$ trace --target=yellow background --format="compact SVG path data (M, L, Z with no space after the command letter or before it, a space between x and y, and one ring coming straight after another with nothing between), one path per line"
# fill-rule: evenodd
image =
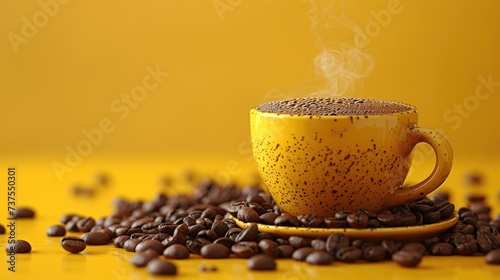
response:
M350 1L260 0L138 1L54 0L28 1L1 0L0 5L0 117L1 121L0 154L1 169L17 166L19 204L35 206L40 216L38 221L19 224L19 236L31 240L38 253L20 258L25 274L32 277L45 268L48 260L62 265L48 271L60 275L73 271L74 276L86 276L102 259L117 268L105 275L107 279L129 279L116 277L115 273L144 275L144 271L131 270L127 257L118 258L108 249L93 249L79 261L61 251L56 242L46 239L43 231L65 212L86 213L95 217L110 214L109 200L115 195L149 198L158 190L157 179L160 174L178 174L186 167L194 167L223 181L235 175L250 180L253 164L249 142L249 109L263 102L282 98L308 96L325 88L326 81L315 69L315 59L324 49L339 50L342 44L355 45L362 29L366 39L361 47L363 53L374 58L373 72L357 81L344 96L387 99L411 103L420 110L420 126L439 128L449 137L455 152L455 168L444 188L456 192L455 201L463 206L466 189L461 185L463 172L484 168L489 199L499 209L495 196L500 182L497 173L500 137L497 110L500 99L500 32L500 1L418 1L404 0ZM446 266L437 276L468 277L467 271L481 277L498 276L498 268L482 267L483 259L452 258L442 261L438 258L426 258L424 266L435 271L442 264ZM101 170L113 175L113 187L101 193L98 200L74 199L67 195L67 187L73 183L92 184L92 174ZM280 279L314 279L328 274L351 275L360 269L355 265L345 270L317 268L291 262L283 262ZM149 74L148 68L169 72L167 76L125 115L113 108L113 104L123 106L122 96L130 96ZM67 165L68 148L74 150L88 140L82 131L96 131L104 119L114 127L73 166ZM388 264L366 266L378 275L390 275L394 278L424 277L422 270L407 271ZM421 152L416 159L422 168L416 173L422 178L432 165L427 152ZM244 262L235 261L225 270L225 276L244 269ZM481 98L475 97L477 87L482 86L480 76L493 81L494 86L480 88ZM53 168L54 161L69 168L59 178ZM6 209L5 191L1 190L0 208ZM1 223L5 224L5 210L0 210ZM181 266L196 268L198 261L193 262ZM456 111L457 105L466 108L462 115ZM255 274L246 273L246 279L257 279Z

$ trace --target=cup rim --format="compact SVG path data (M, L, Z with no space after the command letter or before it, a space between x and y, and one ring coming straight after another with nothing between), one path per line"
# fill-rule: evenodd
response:
M344 98L364 100L379 101L388 102L392 104L396 104L408 107L404 110L395 112L380 113L372 114L353 114L331 115L299 114L282 113L263 111L259 110L258 107L263 105L275 101L266 102L254 107L249 110L253 113L260 114L264 116L286 117L301 118L309 118L309 119L313 117L318 118L325 118L338 119L347 118L347 119L359 117L383 117L399 115L413 113L418 113L417 108L413 105L407 103L389 100L382 99L366 98L338 97L300 97L296 98L291 98L287 99L275 100L276 101L284 101L296 99L301 98L327 98L344 99Z

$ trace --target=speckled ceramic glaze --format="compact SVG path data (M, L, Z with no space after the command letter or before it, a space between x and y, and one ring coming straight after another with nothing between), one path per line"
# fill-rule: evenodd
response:
M377 211L405 203L423 197L441 185L451 170L453 156L450 144L444 136L435 130L417 127L418 111L413 107L408 105L410 109L403 112L374 115L348 115L336 116L306 115L293 115L263 112L256 109L251 109L251 135L254 155L261 176L270 194L283 211L294 215L303 214L315 214L326 217L334 215L337 211L365 209ZM411 164L413 147L420 142L428 142L436 154L436 164L432 173L424 180L416 185L402 187Z

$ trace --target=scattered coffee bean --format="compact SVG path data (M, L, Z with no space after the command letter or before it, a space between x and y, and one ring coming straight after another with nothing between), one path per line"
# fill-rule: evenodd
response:
M66 236L61 239L61 246L67 251L71 253L78 253L82 251L86 248L86 244L84 240L80 238L71 236Z
M32 249L30 243L24 240L19 239L17 240L16 240L12 243L7 243L5 249L7 253L17 253L19 254L30 253Z
M257 223L260 221L260 217L258 213L256 211L249 207L248 207L245 206L240 208L237 213L237 219L242 221L245 222L250 222Z
M148 250L142 252L135 255L131 260L131 262L134 266L139 267L145 267L148 263L154 259L156 259L159 255L156 251L152 249L148 249Z
M279 254L278 252L278 257L281 258L291 258L293 253L294 253L295 250L296 249L291 246L287 244L283 245L279 245L278 248Z
M259 232L256 224L252 224L239 233L235 240L235 242L247 241L251 241L255 240Z
M249 258L259 253L259 246L257 242L251 241L242 241L244 242L239 242L234 244L231 248L231 252L240 258Z
M49 227L46 232L47 236L56 237L58 237L66 235L66 229L64 226L60 225L54 225L50 227Z
M411 243L405 244L401 249L401 251L414 252L423 256L424 255L427 253L427 249L423 244L415 242L413 242Z
M228 258L231 252L228 248L220 244L215 244L211 243L206 245L201 248L200 253L203 258L212 259L219 259Z
M162 254L165 249L165 247L160 241L156 240L147 240L139 243L135 248L135 252L140 253L147 250L151 249L158 253L158 254Z
M268 239L264 239L260 241L259 240L258 247L259 247L261 252L272 257L278 257L279 253L278 246L279 248L279 244L274 241Z
M301 261L305 261L308 255L317 250L311 247L303 247L294 251L292 255L292 258L295 260Z
M399 264L400 266L407 267L413 267L417 266L420 262L422 258L422 255L415 252L405 251L398 251L392 255L392 260Z
M367 214L363 212L359 211L358 212L352 213L347 216L346 219L349 225L354 228L364 228L368 227L369 218Z
M97 231L98 232L88 232L84 233L81 237L85 242L88 245L105 245L109 243L110 242L110 238L109 237L106 233Z
M351 263L361 259L363 255L363 251L359 248L354 246L346 246L348 247L343 247L338 249L336 252L336 258L340 261L348 263Z
M76 224L79 231L82 232L90 232L91 230L95 225L95 221L93 218L89 217L87 218L85 218L78 220Z
M454 254L454 248L451 244L442 242L433 244L429 251L431 255L445 256L449 256Z
M330 254L325 251L319 251L317 250L313 252L309 254L308 254L305 260L307 263L319 265L327 265L331 264L334 260L334 259Z
M28 207L19 207L15 209L14 213L14 217L16 218L23 219L30 218L34 218L35 216L35 212L32 208Z
M130 237L126 235L122 235L117 237L116 237L113 242L115 247L118 248L124 248L124 244L126 241L130 239Z
M137 239L129 239L124 242L123 247L126 251L131 252L135 252L135 249L138 244L141 243L141 240Z
M363 259L364 259L370 262L378 262L384 260L387 254L387 252L383 246L381 245L375 245L371 246L367 246L362 249L363 254Z
M151 260L147 265L148 272L155 275L176 275L177 273L177 268L174 263L171 262L167 260L163 260L158 258L154 258L156 259Z
M0 225L0 234L5 234L6 230L4 226L1 224Z
M486 263L490 264L494 264L499 265L500 263L500 249L495 249L486 254L485 259Z
M251 270L276 270L276 264L274 258L268 255L263 254L259 254L254 256L253 256L249 259L247 263L247 267Z
M163 255L168 259L185 259L189 258L190 254L190 253L186 246L179 244L174 244L167 248L163 251Z

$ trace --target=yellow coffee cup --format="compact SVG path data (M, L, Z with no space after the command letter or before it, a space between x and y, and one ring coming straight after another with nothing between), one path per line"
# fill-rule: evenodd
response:
M440 186L448 176L452 167L453 155L450 143L440 132L427 128L421 128L417 126L418 112L414 106L397 102L356 98L327 98L309 97L269 102L252 109L250 113L252 148L259 172L269 193L283 212L295 215L304 214L314 214L324 217L330 217L339 211L364 209L372 211L379 211L422 198ZM410 186L402 186L412 162L413 147L422 141L430 145L436 154L436 164L431 174L421 182Z

